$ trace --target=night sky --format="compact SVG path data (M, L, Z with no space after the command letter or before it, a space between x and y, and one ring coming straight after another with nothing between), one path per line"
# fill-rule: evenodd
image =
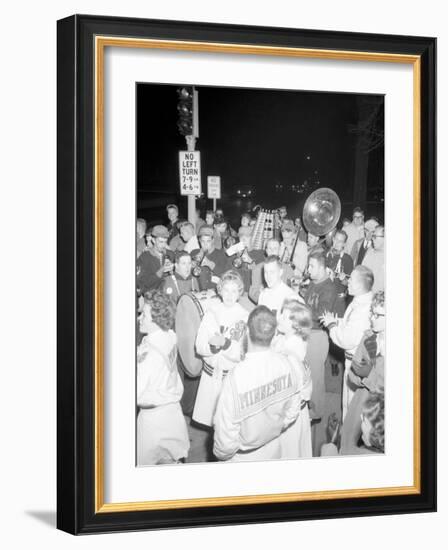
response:
M318 186L330 187L336 191L342 200L351 201L353 193L353 180L356 136L348 131L348 126L357 123L357 95L351 94L203 87L197 87L199 94L199 137L195 148L201 152L202 190L206 192L206 175L221 175L223 193L232 194L241 185L251 185L256 187L258 197L270 197L276 184L287 186L301 183L311 176L320 182ZM176 195L179 191L178 150L186 150L185 138L177 131L177 85L137 84L137 187L139 196L153 196L167 193ZM371 155L369 178L369 186L383 185L383 153L381 148L380 154ZM273 208L279 205L261 204Z

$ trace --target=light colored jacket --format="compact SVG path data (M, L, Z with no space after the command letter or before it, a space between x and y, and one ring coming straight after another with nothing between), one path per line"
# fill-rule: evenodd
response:
M343 318L338 320L337 324L330 329L330 337L335 344L346 351L346 358L350 358L355 353L356 349L363 337L364 332L370 328L371 305L373 294L371 291L361 295L355 296L346 310Z
M269 349L265 351L247 353L245 359L231 371L225 379L214 419L214 455L221 460L243 461L280 458L280 446L279 437L283 430L298 418L300 411L300 384L295 369L286 357Z
M374 277L374 281L373 285L372 290L375 293L379 291L384 291L385 283L384 255L384 250L376 250L372 248L367 251L367 252L361 264L372 270Z

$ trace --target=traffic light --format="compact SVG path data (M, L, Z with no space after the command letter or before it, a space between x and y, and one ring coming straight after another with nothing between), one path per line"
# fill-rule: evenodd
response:
M177 90L179 99L177 108L178 110L178 129L180 134L184 136L191 135L193 134L193 87L182 87Z
M177 89L178 97L178 103L177 107L178 113L178 122L177 124L180 135L187 136L194 135L195 137L199 137L198 132L198 109L197 92L193 86L185 86Z

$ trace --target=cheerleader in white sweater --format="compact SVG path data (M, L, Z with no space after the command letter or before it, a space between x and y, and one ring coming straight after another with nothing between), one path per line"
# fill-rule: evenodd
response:
M169 297L158 290L151 290L145 294L145 299L140 320L140 331L146 334L137 350L137 405L139 409L137 420L137 465L161 464L177 462L186 457L190 447L186 422L179 403L183 393L183 385L177 369L177 338L172 329L174 322L175 305Z
M194 409L192 417L194 421L207 426L212 426L215 411L223 380L227 374L242 359L242 343L248 317L248 313L238 302L243 293L244 289L242 278L236 271L230 270L223 274L217 288L222 300L215 306L206 311L200 325L196 339L196 350L203 360L203 367Z
M285 300L278 321L278 334L272 344L274 350L287 356L289 360L294 366L300 381L301 393L301 409L297 420L286 429L280 436L282 458L287 459L303 458L312 456L312 448L311 431L308 404L311 396L312 386L310 369L305 361L305 357L307 349L307 340L312 328L312 315L308 307L294 300Z

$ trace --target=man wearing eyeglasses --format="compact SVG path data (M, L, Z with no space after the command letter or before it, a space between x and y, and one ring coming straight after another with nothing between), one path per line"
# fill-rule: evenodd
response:
M353 211L352 222L343 228L347 235L347 239L345 247L345 251L351 251L354 244L360 239L364 238L364 213L362 209L357 206Z
M367 252L372 246L372 237L375 230L379 223L376 219L372 218L365 222L364 227L364 237L355 242L350 252L355 266L362 264L362 262Z
M380 291L384 291L384 281L385 277L384 260L385 238L385 231L384 226L377 226L374 231L372 237L372 241L373 245L372 248L368 250L362 262L362 264L370 269L374 275L374 284L372 289L374 293Z

